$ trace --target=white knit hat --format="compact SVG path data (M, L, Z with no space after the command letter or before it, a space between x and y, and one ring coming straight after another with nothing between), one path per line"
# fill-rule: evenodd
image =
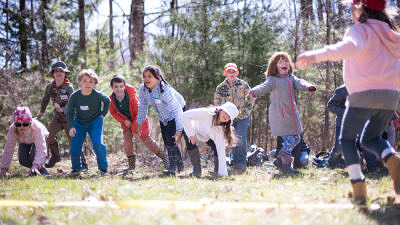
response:
M239 112L237 108L234 104L230 102L228 102L224 103L224 104L220 106L220 109L224 110L230 117L231 121L232 124L233 122L233 120L238 116Z

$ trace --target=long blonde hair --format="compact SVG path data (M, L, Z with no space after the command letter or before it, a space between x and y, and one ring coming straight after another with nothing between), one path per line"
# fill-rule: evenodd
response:
M213 116L212 123L213 126L222 126L224 134L225 139L227 143L228 147L232 147L236 145L237 141L236 133L234 127L231 126L231 120L228 121L224 123L219 122L219 115L222 110L223 109L215 108L215 115Z
M265 73L265 77L267 78L270 76L277 76L279 73L277 67L277 62L282 59L287 59L289 62L290 66L289 70L289 74L292 74L294 71L294 65L288 53L284 52L275 52L270 58L269 60L267 69Z

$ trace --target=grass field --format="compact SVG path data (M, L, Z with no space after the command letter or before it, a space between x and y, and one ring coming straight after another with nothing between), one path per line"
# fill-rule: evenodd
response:
M259 167L249 168L245 174L232 176L225 178L216 178L209 175L210 168L203 169L203 177L199 179L187 177L191 169L188 162L185 172L176 177L161 178L161 168L151 160L153 156L139 159L135 171L125 174L121 172L126 163L125 156L119 153L108 156L110 170L113 175L109 177L99 177L94 155L89 157L89 172L84 174L78 179L65 179L63 175L69 171L70 162L67 158L48 171L54 176L50 179L42 177L27 177L25 168L20 167L15 159L12 164L12 176L5 179L0 179L0 202L6 200L23 200L44 202L49 203L36 207L28 206L10 207L0 207L0 224L364 224L400 224L400 210L399 197L394 194L390 177L386 175L367 175L368 191L371 207L364 209L353 207L349 197L351 186L346 173L342 170L315 169L311 167L301 170L302 175L297 177L282 177L276 169L269 167ZM69 202L85 204L81 206L59 206L54 203L68 203ZM129 201L123 206L119 201ZM127 200L149 200L141 202Z

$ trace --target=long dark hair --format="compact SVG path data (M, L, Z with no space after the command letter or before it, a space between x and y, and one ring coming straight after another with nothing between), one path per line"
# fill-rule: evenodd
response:
M400 31L399 27L395 24L393 16L392 16L388 13L388 9L386 7L384 11L379 11L371 9L370 9L363 5L362 7L362 11L358 20L361 23L366 23L367 19L374 19L385 22L388 24L391 29L397 32L399 32Z
M223 109L216 108L215 111L215 115L213 116L212 123L213 126L222 126L224 133L225 140L227 141L228 147L230 147L235 146L237 141L236 134L234 129L231 125L231 120L228 121L224 123L219 122L219 115L222 110Z
M166 81L164 78L164 76L161 70L158 66L148 65L147 66L146 65L142 71L142 76L147 71L151 73L153 76L155 78L161 81L160 84L160 90L162 94L164 91L162 87L162 82L166 83L164 84L170 86ZM146 84L145 87L146 88L151 92L151 90L146 87Z

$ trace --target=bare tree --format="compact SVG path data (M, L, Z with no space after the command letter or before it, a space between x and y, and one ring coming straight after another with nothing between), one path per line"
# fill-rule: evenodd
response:
M331 17L332 15L331 4L330 0L326 0L325 4L326 22L326 45L329 45L331 41ZM324 107L324 123L322 148L327 149L329 141L329 112L327 108L328 107ZM330 97L330 93L331 79L330 80L331 72L331 63L327 62L326 63L326 73L325 84L324 101L324 105L326 105Z
M6 72L8 69L8 63L10 59L10 55L9 40L9 13L8 0L6 0L5 6L6 18L5 30L6 32L5 49L6 50L5 57L5 66Z
M129 21L129 39L130 61L130 65L132 68L133 62L137 57L138 52L142 52L144 47L144 0L132 0L131 7L131 9Z
M39 36L40 36L41 46L41 60L44 66L49 64L49 62L48 43L47 38L48 17L47 15L48 11L48 1L50 0L41 0L41 6L40 4L39 14L41 22L41 30Z
M27 68L27 50L28 48L27 33L25 21L26 14L25 9L25 0L20 0L19 11L19 32L20 52L20 61L21 65L20 65L22 70L26 70Z
M84 10L85 6L85 0L78 0L79 9L78 13L79 21L79 42L81 51L83 52L84 60L83 65L82 63L81 68L86 68L86 46L85 27L85 14Z
M110 47L113 51L114 47L113 32L113 10L112 6L113 4L113 0L109 0L109 14L110 12L109 19L109 41Z
M34 23L35 16L33 0L31 0L30 3L30 26L32 36L35 43L36 49L34 50L35 52L35 57L31 57L31 58L36 58L37 61L38 59L39 69L41 73L41 79L42 83L45 83L44 72L44 68L42 60L40 53L40 46ZM31 59L33 60L35 59Z
M178 7L178 3L177 0L171 0L170 5L170 9L172 13L175 9L177 12ZM171 37L173 38L175 35L175 22L172 22L172 28ZM170 14L173 15L173 13Z
M309 36L309 25L312 21L313 15L312 0L301 0L300 3L300 14L302 22L303 40L302 41L304 48L304 50L308 50L308 46L307 39Z

